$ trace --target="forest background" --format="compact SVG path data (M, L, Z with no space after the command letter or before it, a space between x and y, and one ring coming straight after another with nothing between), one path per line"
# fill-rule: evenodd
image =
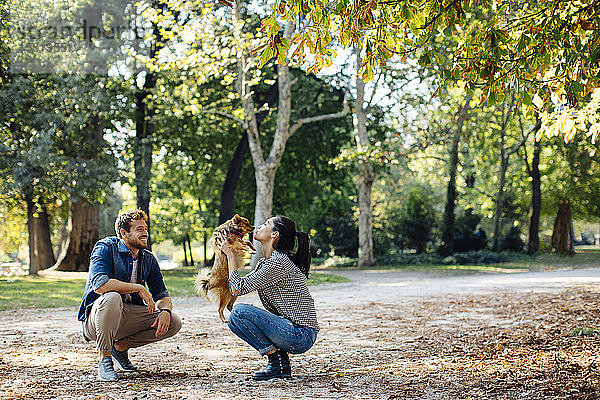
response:
M559 208L574 227L561 230L574 244L596 246L600 243L600 156L594 127L598 101L594 81L585 74L597 67L597 6L583 2L525 2L510 9L501 2L438 2L439 9L408 13L398 1L398 12L408 23L402 50L391 39L386 42L400 56L393 58L382 49L376 58L369 33L371 16L378 23L376 11L365 8L355 18L361 35L344 40L343 29L323 47L306 35L319 19L307 9L281 19L263 2L225 4L196 1L143 2L93 1L67 5L38 1L22 5L2 0L0 36L0 263L27 266L30 275L51 266L64 271L86 271L92 246L99 238L114 234L113 223L118 211L138 207L149 212L152 248L160 259L188 265L210 257L205 244L214 227L237 212L259 225L268 215L283 214L297 221L300 229L310 233L314 257L342 265L446 262L495 262L502 259L501 251L536 253L550 250ZM455 60L473 30L492 31L479 42L481 55L463 58L481 61L476 74ZM533 72L528 76L504 73L486 57L501 63L523 58ZM491 26L502 18L528 23ZM583 55L577 59L566 53L571 47ZM567 22L563 27L551 24L553 18ZM517 45L513 53L500 46ZM297 49L314 50L305 57ZM567 38L550 36L563 31ZM31 42L31 26L37 34ZM527 53L529 46L541 51Z

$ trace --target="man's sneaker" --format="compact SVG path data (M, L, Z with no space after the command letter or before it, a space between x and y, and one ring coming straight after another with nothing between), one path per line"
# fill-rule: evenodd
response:
M111 354L115 362L115 366L120 370L127 372L132 372L138 369L136 366L131 363L128 357L127 350L123 351L119 351L113 346L111 350Z
M104 381L115 381L119 379L114 369L113 364L112 358L110 356L106 356L99 362L98 369L98 379Z

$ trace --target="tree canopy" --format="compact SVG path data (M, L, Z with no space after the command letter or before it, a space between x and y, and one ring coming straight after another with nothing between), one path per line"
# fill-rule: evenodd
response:
M557 104L576 105L585 100L600 83L600 6L596 1L532 0L426 0L418 2L407 0L373 0L361 2L342 0L331 3L327 1L279 0L273 5L272 14L263 20L262 27L268 39L262 54L262 60L280 56L290 46L294 47L293 56L301 63L309 63L307 70L316 72L331 65L339 48L358 46L365 49L361 74L365 82L373 78L375 68L383 66L395 57L404 60L415 53L423 67L434 63L440 70L440 82L465 80L470 91L480 90L480 98L491 104L503 100L508 86L523 88L521 101L532 109L547 109ZM304 17L303 29L289 41L279 38L280 19L295 18L299 15ZM436 47L436 37L452 37L455 42L449 57L445 48Z

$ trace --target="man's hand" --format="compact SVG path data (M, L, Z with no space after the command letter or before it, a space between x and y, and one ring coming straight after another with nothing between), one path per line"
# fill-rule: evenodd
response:
M155 309L156 309L154 300L153 300L151 295L144 285L140 285L139 284L140 288L138 292L139 296L145 301L148 307L148 313L150 314L154 313Z
M157 329L155 335L155 337L159 337L165 334L168 330L170 323L171 318L171 314L168 312L160 312L154 323L150 326L152 327L156 327Z

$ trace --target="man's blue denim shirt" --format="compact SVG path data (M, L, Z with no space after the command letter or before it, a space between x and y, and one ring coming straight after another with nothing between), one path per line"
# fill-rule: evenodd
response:
M116 237L108 237L96 242L91 255L89 272L78 314L78 320L85 320L91 308L92 303L101 296L94 291L112 278L125 282L130 282L133 264L133 256L122 240ZM155 302L162 298L169 296L157 260L149 250L141 249L138 255L138 273L137 282L143 285L147 284L149 291ZM136 304L145 305L137 293L132 295L132 302Z

